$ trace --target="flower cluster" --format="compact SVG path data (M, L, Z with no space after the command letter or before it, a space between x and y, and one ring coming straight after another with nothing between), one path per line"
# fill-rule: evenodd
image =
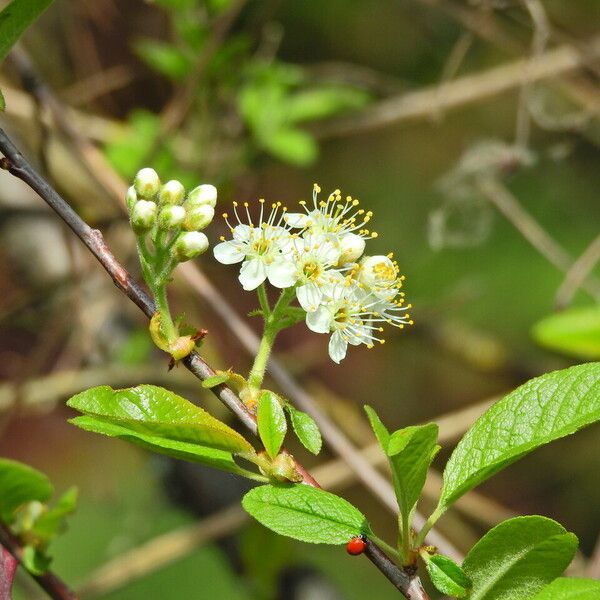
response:
M385 343L382 335L384 323L400 328L412 323L401 287L404 279L392 255L364 255L367 241L378 236L367 227L373 213L360 208L359 201L348 196L344 199L337 189L324 200L319 199L320 188L315 183L311 205L304 201L299 202L304 212L290 213L279 203L273 203L267 216L264 200L260 200L259 219L254 224L247 202L242 207L233 202L233 218L226 213L224 217L233 237L222 241L213 248L216 259L223 264L241 263L239 278L245 291L256 289L266 281L279 289L294 288L297 300L306 313L306 326L314 332L330 334L329 355L337 364L346 356L348 345L365 345L370 348L376 343Z
M168 249L172 258L179 262L187 261L205 252L209 246L208 238L200 231L208 226L214 218L217 195L217 190L213 185L203 184L190 191L187 196L183 185L178 180L170 180L162 185L156 171L150 168L143 168L136 175L133 186L128 189L127 202L132 227L138 236L144 236L150 232L154 244L159 246L163 245Z

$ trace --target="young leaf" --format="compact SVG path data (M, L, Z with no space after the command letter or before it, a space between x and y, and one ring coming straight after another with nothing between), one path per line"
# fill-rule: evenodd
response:
M532 333L538 343L547 348L586 360L600 359L600 306L595 306L573 308L548 317L538 322L535 326Z
M28 545L24 547L22 555L22 562L24 567L30 572L35 575L41 575L47 571L50 565L52 559L42 550L38 549L31 545Z
M235 462L230 452L193 443L179 441L144 433L130 428L127 423L117 423L94 416L80 416L70 420L71 423L85 430L120 439L136 444L146 449L180 459L207 465L224 471L241 474L243 470Z
M61 496L57 502L37 519L32 527L31 531L36 538L44 543L48 543L55 537L66 529L66 517L75 511L78 495L78 489L75 487L71 487Z
M121 425L129 431L134 431L157 438L188 443L236 453L255 451L250 443L238 433L197 406L170 391L160 387L151 385L141 385L133 388L114 390L108 386L101 386L87 390L71 398L66 404L82 413L98 417L103 421L110 421Z
M260 395L257 411L257 423L259 436L268 454L271 458L275 458L281 448L287 429L287 425L285 415L280 402L276 396L272 392L265 391Z
M600 597L600 581L592 579L568 578L558 578L544 588L530 600L598 600Z
M139 39L134 44L134 50L139 57L151 67L160 73L174 80L178 81L184 78L189 72L192 66L192 61L179 49L169 44L150 39Z
M2 112L5 110L6 106L5 99L3 94L1 90L0 91L0 112Z
M322 440L320 432L316 423L308 414L298 410L289 404L284 407L287 409L294 432L303 446L313 454L318 455L322 446Z
M206 379L201 383L202 387L206 389L210 389L217 386L227 382L230 378L230 374L226 372L224 373L220 373Z
M539 516L526 516L511 519L503 522L488 532L468 553L463 563L463 569L473 583L469 600L520 600L531 597L561 574L572 560L577 548L577 538L553 520Z
M53 0L12 0L0 13L0 61L3 60L8 52L21 36L26 29L40 16L43 11L49 7Z
M471 585L471 581L460 567L449 558L439 554L437 554L425 559L426 567L432 582L437 589L444 594L450 595L459 598L465 597Z
M0 521L7 523L12 521L14 512L23 504L34 500L41 502L47 501L53 493L53 486L45 475L29 466L19 462L1 458L0 463Z
M429 467L439 448L437 444L438 428L436 424L431 423L421 426L412 426L395 432L390 436L387 452L392 469L393 480L401 515L409 515L416 504L423 488Z
M600 419L600 363L590 363L546 374L529 381L498 402L482 415L457 445L446 466L444 473L444 482L438 510L443 510L466 492L536 448L570 434Z
M333 544L345 544L350 539L360 533L369 533L369 527L364 515L344 499L323 490L300 484L294 485L266 485L255 488L246 494L242 501L243 508L261 524L279 534L310 543Z

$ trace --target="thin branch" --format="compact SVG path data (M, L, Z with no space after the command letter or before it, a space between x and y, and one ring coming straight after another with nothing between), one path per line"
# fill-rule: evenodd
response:
M565 44L544 53L538 57L522 59L472 75L467 75L442 85L438 84L381 101L355 114L321 123L312 131L317 138L324 139L340 137L379 129L406 121L433 117L437 114L482 100L516 88L525 83L532 83L566 74L584 66L600 57L600 37L595 37L586 44L587 53L583 53L571 45Z
M47 592L49 596L55 600L78 600L78 595L73 591L57 576L52 571L48 571L41 575L31 575L42 588ZM5 548L20 563L22 560L24 550L18 538L10 532L8 528L0 523L0 546Z
M93 229L83 221L64 199L37 173L16 148L2 129L0 129L0 149L6 158L0 159L0 168L5 169L28 184L65 222L96 258L111 277L116 286L134 302L149 319L155 312L154 302L116 259L106 244L100 231ZM253 434L257 434L256 420L236 394L225 384L210 388L215 394ZM189 370L201 380L214 376L216 372L194 351L182 361ZM386 576L395 569L401 571L381 550L376 553L365 553L378 569L382 570L384 561L386 564ZM303 466L295 460L295 466L306 484L316 487L321 487ZM405 596L410 599L418 596ZM410 591L406 587L405 594Z
M478 189L507 219L542 256L561 271L568 272L573 264L573 260L567 251L546 232L540 225L522 206L510 191L497 179L487 176L478 178ZM600 283L595 278L589 277L582 285L596 300L600 301Z
M571 266L568 270L563 281L557 291L555 299L555 304L557 308L562 309L568 306L571 302L578 289L582 286L600 259L600 234L590 244Z

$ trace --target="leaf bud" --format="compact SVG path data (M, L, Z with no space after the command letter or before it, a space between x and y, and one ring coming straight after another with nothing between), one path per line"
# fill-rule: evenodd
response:
M135 175L134 184L135 190L140 197L146 199L153 199L159 191L160 187L160 180L158 175L154 169L150 168L143 168Z
M153 227L156 220L157 208L156 204L154 202L145 200L139 200L134 206L131 212L131 223L134 230L137 234L147 233Z
M206 228L212 221L216 212L210 204L205 204L191 207L187 212L183 227L188 231L196 231Z
M206 234L196 231L182 233L178 238L171 250L172 256L179 262L183 262L196 257L205 252L209 246L209 241Z
M136 191L134 186L130 186L127 191L126 198L126 203L129 213L133 210L134 205L137 203L138 199Z
M183 206L173 205L175 206L165 206L160 209L158 217L158 225L160 229L167 230L177 228L181 226L186 216L186 212Z
M166 205L177 205L182 203L185 195L185 189L182 183L176 180L171 180L162 185L159 194L159 203Z
M216 187L210 184L203 184L198 186L189 192L187 202L191 206L208 205L214 208L216 206L217 198L217 191Z

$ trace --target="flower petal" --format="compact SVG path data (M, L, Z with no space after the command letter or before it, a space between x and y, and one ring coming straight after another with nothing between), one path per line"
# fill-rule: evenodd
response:
M240 245L231 241L218 243L213 249L213 253L217 261L223 264L232 264L240 262L244 259L245 255L241 250Z
M335 363L339 364L342 359L345 358L347 351L347 343L344 339L340 331L335 331L332 335L330 339L328 348L329 354L331 358Z
M264 282L266 278L266 269L264 263L259 259L253 259L243 263L239 276L239 280L242 284L244 290L249 291L257 288L260 284Z
M322 294L318 286L311 282L309 283L298 287L296 291L297 298L302 308L308 313L316 311L322 299Z
M297 272L295 264L291 261L281 258L274 260L267 268L269 282L274 286L278 288L287 288L293 286L297 280Z
M291 227L297 228L301 228L305 227L308 220L308 215L301 213L286 213L284 217L285 222Z
M306 318L306 326L312 331L318 333L328 333L330 330L330 325L333 318L330 311L325 306L320 306L316 311L307 313Z

